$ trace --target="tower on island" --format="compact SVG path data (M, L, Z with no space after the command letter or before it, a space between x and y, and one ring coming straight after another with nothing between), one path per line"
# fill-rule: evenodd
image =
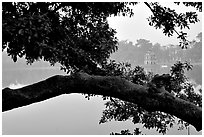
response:
M151 72L156 73L157 67L157 60L155 54L152 50L148 50L146 54L145 53L144 62L144 68L146 72Z

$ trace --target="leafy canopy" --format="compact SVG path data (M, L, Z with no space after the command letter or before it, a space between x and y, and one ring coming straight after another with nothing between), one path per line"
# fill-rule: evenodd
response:
M98 65L105 64L111 53L117 50L117 38L113 35L117 32L111 28L110 28L106 18L112 14L117 15L121 12L124 16L127 15L132 14L131 10L127 7L127 3L32 3L26 2L28 3L2 3L3 17L3 49L7 49L8 55L12 57L13 61L16 62L18 57L23 57L23 55L29 64L33 63L35 61L42 59L49 62L53 65L57 62L61 64L63 69L69 71L74 71L86 69L86 70L95 71L97 63Z
M112 3L108 2L99 3L89 2L83 3L65 2L61 3L57 2L20 2L16 3L6 2L2 2L2 18L3 50L7 50L8 55L16 62L18 58L25 57L28 64L32 64L34 62L42 59L49 62L52 66L56 63L60 63L62 69L68 72L72 72L82 70L89 73L98 73L99 66L103 67L107 64L107 60L111 54L117 50L117 38L114 36L116 31L110 27L107 21L107 17L120 15L125 16L133 16L134 14L129 5L135 6L138 2L116 2ZM178 33L178 37L182 40L181 44L186 44L186 33L175 31L177 26L182 29L186 27L189 28L189 23L194 23L198 21L196 13L190 12L178 14L169 8L163 7L156 2L150 3L144 2L151 10L153 14L148 19L150 25L154 26L156 28L163 28L163 33L171 37L174 32ZM193 6L202 11L201 3L186 3L187 6Z

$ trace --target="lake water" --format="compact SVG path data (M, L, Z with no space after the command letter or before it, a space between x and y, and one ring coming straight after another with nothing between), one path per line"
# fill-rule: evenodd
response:
M108 134L112 132L119 132L124 129L130 129L132 132L135 127L141 127L141 125L134 125L131 121L123 122L110 122L103 124L98 124L104 108L105 101L102 100L101 97L95 97L90 100L89 101L79 94L73 94L69 95L64 95L41 102L2 113L2 129L4 136L9 134L14 135L29 134L33 135L58 134L74 134L85 135L94 134L101 135ZM2 87L12 87L28 85L58 74L63 75L67 74L59 70L59 67L51 67L46 63L37 63L32 66L27 66L21 59L19 63L14 63L6 58L3 58L2 67ZM170 130L167 134L187 134L187 130L178 131L176 127ZM154 130L149 130L143 129L143 134L159 134ZM192 126L191 128L191 134L201 134L201 132L196 132Z

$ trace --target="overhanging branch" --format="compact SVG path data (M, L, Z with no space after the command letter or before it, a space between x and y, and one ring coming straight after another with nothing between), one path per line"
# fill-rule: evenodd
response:
M43 81L18 89L13 89L7 88L3 89L2 94L2 110L6 111L33 103L41 101L60 95L64 94L77 93L83 93L107 96L113 97L119 99L137 104L148 111L159 111L174 115L175 116L193 125L198 131L202 130L202 108L199 107L191 103L181 99L175 97L163 89L151 89L151 87L138 85L130 82L124 79L119 77L109 76L95 76L80 72L69 76L63 76L57 75L49 78Z

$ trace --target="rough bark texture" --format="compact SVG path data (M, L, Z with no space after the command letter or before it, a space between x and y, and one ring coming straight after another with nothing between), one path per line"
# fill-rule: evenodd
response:
M85 73L78 73L68 76L63 76L57 75L49 78L43 81L18 89L13 89L7 88L3 89L2 94L2 111L6 111L15 108L27 105L54 97L62 94L79 93L84 93L115 97L125 101L131 102L139 105L148 111L160 111L171 114L193 125L198 131L202 130L202 108L199 107L191 103L181 99L175 97L163 89L164 88L158 89L152 88L147 86L143 86L132 83L124 79L119 77L103 76L95 76L89 75Z

